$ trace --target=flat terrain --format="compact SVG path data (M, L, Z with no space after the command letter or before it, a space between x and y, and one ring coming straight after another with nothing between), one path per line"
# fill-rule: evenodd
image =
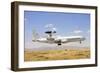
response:
M70 49L56 50L39 50L41 51L35 50L36 51L32 50L27 50L29 49L25 50L24 55L24 61L41 61L54 60L65 60L78 59L83 59L90 58L90 49L86 48L82 48L84 49Z

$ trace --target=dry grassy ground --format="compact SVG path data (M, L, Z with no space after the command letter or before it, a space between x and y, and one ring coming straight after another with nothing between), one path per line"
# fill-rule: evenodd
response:
M54 60L64 60L77 59L81 59L90 58L90 49L66 49L64 50L48 50L42 51L44 50L40 51L35 51L29 50L25 50L24 57L24 61L41 61Z

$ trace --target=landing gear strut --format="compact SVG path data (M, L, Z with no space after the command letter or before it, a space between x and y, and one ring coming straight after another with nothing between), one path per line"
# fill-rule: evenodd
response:
M61 45L61 40L58 41L58 46Z
M80 40L80 45L82 43Z

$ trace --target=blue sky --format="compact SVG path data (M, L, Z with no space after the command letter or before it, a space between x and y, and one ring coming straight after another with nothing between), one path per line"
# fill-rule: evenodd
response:
M33 48L31 47L35 44L32 44L32 31L35 30L36 30L36 31L40 36L44 36L46 34L44 33L47 29L44 27L49 24L53 24L53 25L57 30L57 34L61 36L68 36L81 35L85 37L86 37L87 41L86 39L86 45L89 45L90 31L89 33L90 29L90 14L80 13L69 13L53 12L49 12L33 11L24 11L24 21L25 33L24 31L25 35L25 48Z

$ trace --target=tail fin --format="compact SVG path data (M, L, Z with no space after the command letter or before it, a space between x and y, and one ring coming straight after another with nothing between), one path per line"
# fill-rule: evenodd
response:
M32 41L37 41L38 37L39 39L39 34L34 30L33 29L32 36Z

